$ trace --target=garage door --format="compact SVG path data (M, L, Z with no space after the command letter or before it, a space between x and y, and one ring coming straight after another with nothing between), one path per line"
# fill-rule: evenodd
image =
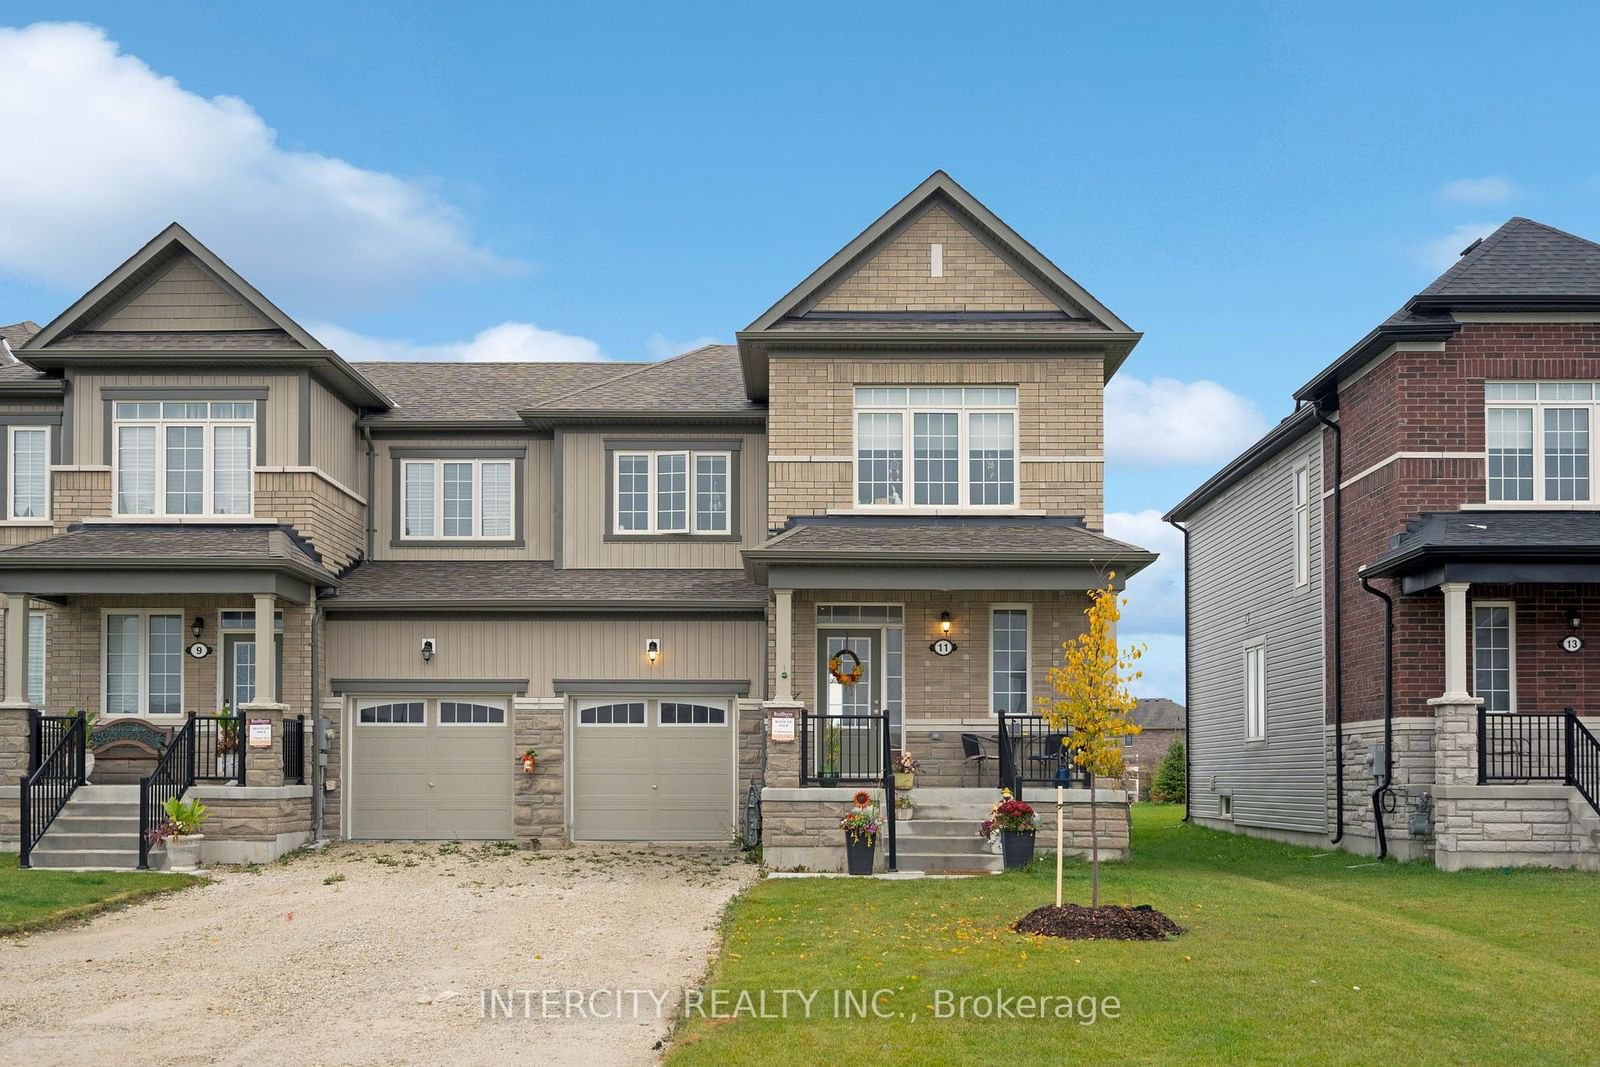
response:
M671 697L659 698L581 698L573 708L574 763L573 768L574 839L583 840L682 842L727 841L731 833L734 785L732 712L729 702Z
M514 838L512 714L509 700L466 697L365 698L356 703L352 733L351 836L358 839L507 840Z

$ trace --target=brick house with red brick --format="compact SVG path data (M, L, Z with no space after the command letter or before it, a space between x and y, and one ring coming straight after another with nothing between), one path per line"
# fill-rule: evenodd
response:
M1516 217L1464 251L1459 262L1295 393L1296 412L1174 508L1167 518L1186 533L1190 635L1190 813L1202 822L1247 832L1436 862L1449 868L1522 864L1600 868L1600 750L1593 733L1600 721L1600 644L1588 640L1600 615L1600 483L1593 438L1600 415L1600 244Z

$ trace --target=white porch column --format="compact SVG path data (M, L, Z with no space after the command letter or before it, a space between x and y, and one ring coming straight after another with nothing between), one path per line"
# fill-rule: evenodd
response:
M24 594L8 594L6 598L5 617L4 688L3 693L5 705L13 707L27 706L28 696L28 596Z
M1463 582L1446 582L1441 585L1444 601L1444 631L1445 671L1443 701L1462 702L1470 699L1467 668L1467 594L1470 584Z
M793 624L792 589L777 589L775 593L775 665L777 676L775 680L775 701L780 702L793 702Z
M279 699L276 688L275 597L270 594L256 594L254 598L254 619L256 668L254 704L277 704Z

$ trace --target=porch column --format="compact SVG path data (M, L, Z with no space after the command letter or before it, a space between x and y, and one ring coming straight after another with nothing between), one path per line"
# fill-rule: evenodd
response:
M1459 703L1470 700L1467 670L1467 604L1466 595L1470 585L1464 582L1446 582L1441 585L1444 601L1444 642L1445 664L1444 691L1440 700Z
M792 589L777 589L775 593L776 602L774 623L775 627L775 700L782 703L793 702L793 626Z
M24 594L8 594L6 599L5 618L4 687L4 705L10 707L32 707L28 703L28 596Z
M279 702L276 687L275 598L269 594L256 594L254 598L254 618L256 669L254 703L271 705Z
M279 701L276 678L276 654L274 621L275 597L270 594L256 594L254 598L254 623L256 662L254 699L237 710L247 719L244 755L246 767L246 783L250 786L281 786L284 782L282 758L284 739L284 718L288 708ZM267 747L251 747L248 742L249 723L268 723L272 743Z

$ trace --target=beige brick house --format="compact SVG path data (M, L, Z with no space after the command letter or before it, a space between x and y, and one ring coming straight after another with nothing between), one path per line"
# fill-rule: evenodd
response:
M829 865L841 850L820 813L863 783L883 783L886 759L907 750L923 762L919 791L958 808L962 786L991 797L1004 764L1024 782L1055 774L1031 710L1047 665L1080 627L1088 589L1131 576L1154 557L1103 535L1102 388L1140 337L943 173L932 175L736 337L660 363L514 364L349 363L325 347L176 223L45 326L5 326L0 396L6 505L0 529L0 593L6 597L0 770L0 842L20 842L32 864L115 866L147 859L138 843L163 795L193 795L213 807L203 853L211 861L270 858L316 837L691 842L764 839L770 860ZM67 714L76 708L99 715L87 741Z

